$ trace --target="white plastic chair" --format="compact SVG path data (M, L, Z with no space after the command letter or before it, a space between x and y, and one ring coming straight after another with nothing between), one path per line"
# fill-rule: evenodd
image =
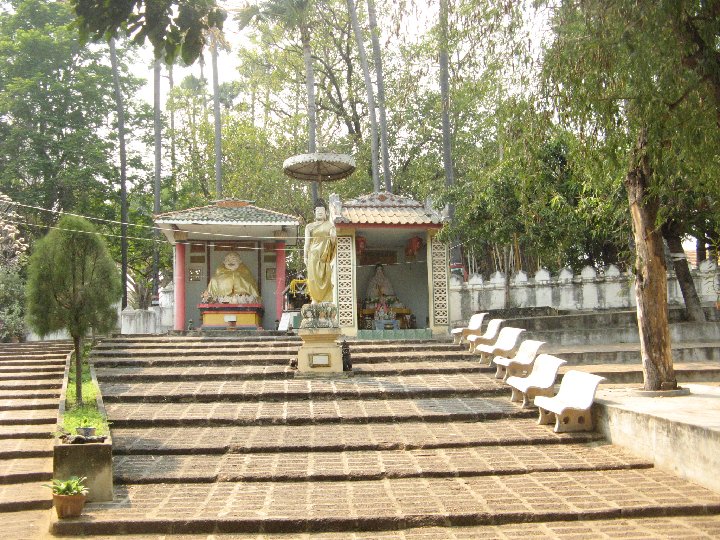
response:
M507 381L508 377L513 376L524 376L528 374L540 349L546 342L535 340L525 340L520 344L515 355L511 358L503 356L496 356L493 360L496 366L496 372L495 377Z
M516 402L522 401L522 408L528 408L531 404L533 399L537 396L552 396L554 393L554 388L555 382L559 368L567 362L551 354L541 354L535 359L531 373L526 377L510 376L506 381L512 390L511 401Z
M606 378L590 373L570 370L563 376L558 394L553 397L538 396L534 400L539 409L539 415L538 424L545 425L555 421L554 431L558 433L580 431L593 431L592 407L598 385Z

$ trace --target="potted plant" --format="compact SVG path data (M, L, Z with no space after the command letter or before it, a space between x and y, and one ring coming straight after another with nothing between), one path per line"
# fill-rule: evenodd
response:
M78 478L74 476L69 479L64 481L56 479L52 479L52 484L44 484L44 486L50 488L53 494L53 501L59 519L78 517L82 512L88 491L83 484L87 477Z
M87 417L83 417L80 426L76 427L76 433L85 437L91 437L95 436L96 427L92 425Z

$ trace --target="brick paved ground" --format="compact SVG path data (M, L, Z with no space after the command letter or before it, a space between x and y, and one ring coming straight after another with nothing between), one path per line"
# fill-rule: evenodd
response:
M165 534L198 533L184 538L311 538L368 540L374 538L435 539L448 538L655 538L659 537L712 538L720 531L720 496L652 467L649 463L603 441L594 433L558 435L534 422L535 411L523 410L508 400L509 391L460 347L438 342L425 354L426 343L351 344L357 376L333 380L295 379L283 363L299 343L279 337L268 341L147 338L129 340L115 339L105 344L94 358L113 427L116 498L113 502L89 504L81 520L53 522L53 531L68 534L141 534L136 538L163 538Z
M30 343L21 345L0 344L0 476L0 534L7 540L34 540L48 536L49 511L52 501L50 490L41 486L52 478L52 435L56 428L59 394L65 362L65 358L71 347L68 343L51 343L35 344Z

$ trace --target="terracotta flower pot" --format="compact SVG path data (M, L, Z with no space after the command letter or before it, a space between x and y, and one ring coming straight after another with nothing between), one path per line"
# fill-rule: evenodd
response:
M80 516L84 507L86 499L86 495L81 494L75 495L63 495L53 494L54 505L59 519L71 518Z

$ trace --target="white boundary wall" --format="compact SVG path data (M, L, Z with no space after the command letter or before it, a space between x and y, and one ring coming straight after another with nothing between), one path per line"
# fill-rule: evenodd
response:
M557 276L553 276L545 269L538 270L532 278L521 270L510 279L510 308L548 307L568 311L633 308L636 304L634 283L635 277L631 272L623 273L614 265L609 265L599 275L594 268L587 266L577 276L568 268L561 270ZM473 275L466 283L455 277L450 278L450 321L467 321L473 313L505 308L505 275L496 271L487 282L482 276ZM720 296L720 282L717 265L711 261L703 261L697 270L692 273L701 302L715 302ZM671 305L684 305L682 294L674 273L670 272L668 276L668 300Z
M173 329L174 325L174 290L171 282L169 285L160 290L158 306L153 306L146 310L136 310L130 307L127 308L121 312L121 334L163 334Z

